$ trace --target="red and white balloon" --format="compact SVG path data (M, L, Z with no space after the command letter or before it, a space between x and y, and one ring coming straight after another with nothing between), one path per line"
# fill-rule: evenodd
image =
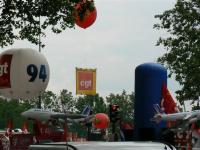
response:
M28 99L36 97L43 92L44 92L48 84L49 80L49 66L47 61L43 54L39 52L36 50L26 48L24 48L19 49L10 49L5 51L0 54L0 95L2 95L9 98L21 98Z

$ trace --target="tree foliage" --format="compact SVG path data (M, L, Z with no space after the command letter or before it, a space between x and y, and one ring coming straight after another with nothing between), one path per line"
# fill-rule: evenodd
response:
M160 23L154 25L155 28L161 30L165 30L169 33L169 37L162 37L158 40L157 45L162 45L167 49L166 53L162 57L158 58L158 62L160 62L166 66L170 71L170 76L175 73L175 79L179 82L182 87L180 90L176 91L177 95L177 98L181 103L185 100L194 100L199 99L200 93L200 63L199 59L200 57L200 0L177 0L176 4L175 4L174 8L170 9L159 15L154 16L159 19Z
M86 105L90 105L91 106L93 110L93 114L98 113L106 113L108 112L106 106L106 105L103 98L98 95L100 94L95 94L97 95L91 95L79 96L76 101L76 108L80 114Z
M60 95L58 97L57 102L58 100L58 105L62 106L61 107L61 111L63 112L64 110L64 112L69 111L74 112L75 110L75 100L72 94L72 92L67 91L69 90L63 89L60 93Z
M107 103L110 104L115 104L119 105L120 112L120 116L123 122L133 122L133 114L134 102L135 98L134 93L129 94L128 95L124 89L121 94L112 94L112 93L107 97L106 98Z
M41 94L40 98L42 102L42 108L45 109L56 109L54 108L58 105L57 102L56 95L51 91L46 91L42 94Z
M78 15L81 16L85 13L87 8L93 7L93 1L86 0L86 3L81 3L82 7L78 12L75 8L75 4L82 2L82 0L1 0L0 3L0 46L2 47L13 44L14 40L22 40L26 39L31 42L35 44L39 44L39 35L45 36L45 31L48 27L51 28L52 32L56 33L60 33L67 28L73 28L75 23L74 13L78 13Z
M13 124L13 127L16 128L21 128L24 121L24 118L21 117L21 113L26 110L27 106L28 105L24 105L24 104L19 102L18 100L14 100L8 101L6 99L2 98L0 98L0 127L1 129L5 129L7 125L8 120L12 120Z
M108 114L109 106L109 104L118 104L120 107L120 115L122 119L122 121L127 122L132 122L133 120L133 111L134 93L128 94L124 91L120 94L113 94L111 93L107 98L106 96L106 100L98 94L94 95L87 95L75 97L72 94L72 93L65 89L62 89L58 95L57 95L51 91L46 91L42 94L41 95L41 103L42 109L49 109L58 112L63 112L63 110L72 112L77 113L81 113L86 105L90 105L91 106L93 110L93 114L100 113L104 113ZM20 128L21 127L24 120L24 119L21 115L22 112L27 110L31 108L36 108L38 105L38 98L32 99L12 99L8 100L4 98L0 98L0 128L5 128L8 119L11 119L13 121L14 127Z

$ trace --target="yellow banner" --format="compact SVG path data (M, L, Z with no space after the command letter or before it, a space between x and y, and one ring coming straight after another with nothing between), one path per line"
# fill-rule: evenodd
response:
M88 69L76 68L76 94L94 95L96 94L96 69Z

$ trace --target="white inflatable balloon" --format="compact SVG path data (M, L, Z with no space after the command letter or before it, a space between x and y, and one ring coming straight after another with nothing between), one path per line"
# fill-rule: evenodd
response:
M41 93L44 92L48 84L49 80L49 66L47 61L43 54L36 50L25 48L23 49L10 49L5 51L0 54L0 95L2 95L9 98L21 98L28 99L36 97Z

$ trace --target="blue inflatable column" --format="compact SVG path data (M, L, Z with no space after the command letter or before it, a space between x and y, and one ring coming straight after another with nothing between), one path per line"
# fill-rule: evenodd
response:
M155 114L153 107L154 104L160 104L161 96L161 90L163 82L166 84L167 82L167 71L162 65L155 63L146 63L139 65L135 70L135 95L134 116L134 134L135 140L156 140L159 138L159 134L162 129L166 127L165 123L157 124L154 122L149 120L154 116L154 112Z

